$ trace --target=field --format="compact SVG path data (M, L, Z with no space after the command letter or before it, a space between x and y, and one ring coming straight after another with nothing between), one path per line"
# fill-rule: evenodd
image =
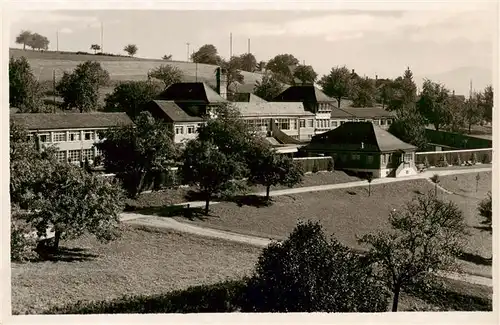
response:
M251 272L261 249L240 244L182 234L163 229L124 225L124 232L119 240L106 244L101 244L91 237L83 237L77 240L62 242L65 253L58 262L47 261L22 264L12 263L12 309L14 314L38 313L52 306L60 306L71 302L112 299L127 294L157 294L196 285L213 283L227 279L239 278Z

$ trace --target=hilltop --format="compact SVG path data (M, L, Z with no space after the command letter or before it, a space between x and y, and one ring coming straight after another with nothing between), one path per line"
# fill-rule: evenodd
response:
M213 85L216 83L215 76L216 65L200 64L196 64L191 62L175 61L169 61L157 59L136 58L136 57L83 54L72 52L62 52L48 51L42 52L10 48L9 53L10 57L18 58L23 56L27 58L30 64L34 74L42 84L50 84L49 89L52 85L53 73L55 72L56 80L60 79L64 72L70 72L80 63L90 60L100 62L102 67L108 71L110 75L112 84L125 81L147 80L147 72L163 64L168 64L177 67L183 71L185 82L201 81ZM257 73L252 73L243 71L245 89L252 86L256 81L261 79L261 74ZM103 88L102 95L111 92L114 87Z

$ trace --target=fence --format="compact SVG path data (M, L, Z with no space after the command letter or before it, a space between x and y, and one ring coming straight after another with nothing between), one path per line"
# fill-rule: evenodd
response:
M492 148L488 148L486 149L458 150L445 151L417 152L415 155L416 164L428 167L430 166L441 167L447 167L451 165L459 166L466 165L473 165L479 163L488 164L492 163L493 155Z
M334 162L332 156L326 157L301 157L293 158L294 161L302 166L303 171L306 172L328 171L332 171L334 166Z

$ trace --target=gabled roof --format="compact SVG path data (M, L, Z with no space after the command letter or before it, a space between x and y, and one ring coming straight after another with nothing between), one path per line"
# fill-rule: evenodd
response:
M208 104L226 103L228 101L222 97L205 83L203 82L186 82L184 83L176 83L172 85L164 91L158 96L158 99L161 100L184 102L190 101L193 102L198 102Z
M238 110L243 117L258 116L274 117L285 116L314 116L314 114L310 112L305 110L303 104L299 102L249 102L251 103L243 102L235 102L231 105Z
M16 123L22 125L29 130L33 131L38 130L73 129L108 128L123 125L129 125L133 123L126 113L119 112L117 113L33 113L11 114L10 119Z
M204 120L200 117L192 116L189 115L177 105L173 101L157 100L152 100L151 104L155 105L165 116L173 122L201 122Z
M272 100L275 101L298 101L305 102L303 101L314 102L335 102L335 100L329 97L325 94L319 89L313 85L295 85L287 88L279 95Z
M338 149L346 150L369 151L384 152L416 150L415 146L405 143L393 135L370 122L346 122L337 128L313 137L310 144L311 149L318 145L323 146L331 146Z
M367 107L359 108L353 107L350 107L341 109L348 113L353 115L358 118L370 118L391 117L395 117L395 113L393 112L388 111L379 107Z
M263 99L251 93L235 93L231 95L231 97L232 101L237 102L255 102L259 103L266 102L268 102Z

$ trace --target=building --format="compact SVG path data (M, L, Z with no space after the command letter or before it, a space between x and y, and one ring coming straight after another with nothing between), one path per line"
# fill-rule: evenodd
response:
M388 129L394 120L396 115L392 112L390 112L385 110L380 107L365 107L361 108L351 107L345 107L340 109L336 108L333 109L331 115L331 129L334 129L342 124L346 122L359 122L368 121L384 129Z
M336 101L323 93L323 92L313 85L296 85L288 88L275 98L273 100L278 102L302 102L306 110L315 114L315 134L319 134L330 130L331 113Z
M117 127L123 125L130 125L134 122L125 113L28 113L26 114L11 114L10 118L13 122L23 126L29 131L30 137L37 136L42 146L47 146L52 145L59 149L56 154L58 160L62 162L67 161L74 163L79 163L87 159L92 162L95 157L100 155L100 152L95 148L94 143L100 139L99 133L113 127Z
M333 130L314 136L312 140L304 149L308 155L316 155L318 154L332 156L335 164L335 168L360 173L371 173L375 177L385 177L389 176L396 177L414 175L417 173L415 165L415 155L416 147L402 141L373 123L369 122L346 122Z
M173 136L173 141L176 143L182 143L196 138L197 134L197 130L200 125L204 123L204 119L201 117L189 115L177 105L174 101L158 100L153 100L147 104L146 108L152 115L156 119L160 119L166 122L170 126Z

